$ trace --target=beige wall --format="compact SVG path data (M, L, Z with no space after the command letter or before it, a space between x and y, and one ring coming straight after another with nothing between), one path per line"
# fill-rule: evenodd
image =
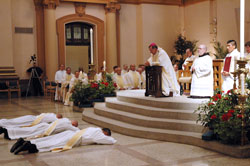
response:
M87 72L88 72L88 46L66 46L66 67L71 67L72 71L73 74L79 67L83 67L84 71Z
M205 1L203 2L198 3L191 5L189 5L184 8L184 22L185 36L186 36L188 40L198 40L198 41L197 45L202 44L209 46L210 42L209 21L209 5L210 5L209 1Z
M1 0L0 3L0 18L1 22L0 27L1 31L0 32L0 57L1 61L0 62L0 66L13 66L13 48L12 29L11 10L11 1L7 0Z
M36 52L36 41L35 20L35 9L33 0L13 0L11 1L12 9L12 23L13 35L13 57L14 59L13 63L16 70L20 78L23 79L29 78L29 76L26 72L27 69L33 65L29 64L30 56L37 53ZM22 33L14 33L14 28L16 27L22 27L33 28L33 32L32 34Z

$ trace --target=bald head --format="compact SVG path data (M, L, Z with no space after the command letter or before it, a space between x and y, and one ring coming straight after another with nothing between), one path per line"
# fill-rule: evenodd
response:
M207 52L207 48L206 45L203 44L199 46L198 49L198 54L201 55L202 55Z
M131 64L130 66L130 70L135 71L136 67L135 64Z
M76 120L72 120L71 122L72 126L78 127L78 121Z

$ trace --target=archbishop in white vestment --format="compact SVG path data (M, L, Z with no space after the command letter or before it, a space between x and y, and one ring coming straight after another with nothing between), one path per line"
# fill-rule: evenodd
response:
M62 116L61 114L47 113L43 113L37 116L31 115L22 116L17 118L9 119L1 119L0 122L0 127L7 128L5 127L16 126L20 126L18 127L30 125L33 123L31 122L37 121L39 123L50 123L58 119L58 118L62 118Z
M192 75L192 79L190 96L193 97L209 97L213 96L213 62L208 52L207 54L207 49L205 45L200 45L198 49L198 51L199 57L198 57L195 59L191 68Z
M221 72L222 74L223 82L222 87L222 91L223 89L224 93L227 93L227 91L233 89L234 79L233 74L230 73L235 71L235 66L237 69L236 62L240 58L240 54L238 50L237 49L236 41L232 40L229 40L227 43L227 49L229 53L227 54L225 59L224 60L224 64ZM225 64L225 60L227 57L231 57L230 67L229 68L229 72L227 72L223 71ZM235 82L238 84L238 81Z
M151 66L157 65L162 66L162 90L164 95L168 96L172 90L174 96L179 96L180 94L180 87L177 81L176 75L173 67L169 57L167 53L161 48L157 48L159 47L154 43L153 43L151 44L150 44L149 48L151 55L151 56L145 64L146 66L150 65Z
M76 133L80 131L81 130L76 131L68 130L70 131L65 131L61 133L53 135L46 137L30 140L31 144L35 144L39 152L47 152L57 148L63 148L66 144ZM112 144L116 143L116 140L110 136L105 135L102 129L100 128L88 127L85 131L81 136L81 137L74 145L74 146L78 146L92 144L96 143L99 144Z
M46 123L41 123L37 125L30 127L6 127L8 134L8 135L11 140L21 138L29 138L38 136L45 133L49 128L50 130L48 133L48 135L56 134L67 130L77 131L80 129L72 125L76 124L72 122L74 122L75 121L71 121L67 118L61 118L63 119L59 119L50 124Z

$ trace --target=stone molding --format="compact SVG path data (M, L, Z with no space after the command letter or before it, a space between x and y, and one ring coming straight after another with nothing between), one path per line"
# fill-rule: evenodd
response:
M121 9L121 8L120 4L113 2L111 2L105 5L105 9L106 13L112 12L110 13L115 13Z
M59 0L43 0L43 4L46 9L56 9L57 6L59 6Z
M85 11L86 5L85 3L81 3L75 2L74 4L75 8L75 12L77 15L81 17L81 16L85 15Z

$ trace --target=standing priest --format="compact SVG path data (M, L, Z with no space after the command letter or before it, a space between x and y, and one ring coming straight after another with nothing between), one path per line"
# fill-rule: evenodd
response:
M207 52L207 47L204 45L200 45L198 49L198 51L199 57L198 57L195 59L191 68L192 75L192 79L190 97L193 98L200 98L211 97L213 94L213 63L211 58Z
M180 92L180 87L177 81L175 72L169 57L167 53L161 48L157 48L159 47L154 43L153 43L149 45L149 50L151 54L151 56L145 64L147 66L152 66L157 65L162 66L162 86L163 94L167 96L169 96L170 92L173 92L174 97L175 96L179 96Z

